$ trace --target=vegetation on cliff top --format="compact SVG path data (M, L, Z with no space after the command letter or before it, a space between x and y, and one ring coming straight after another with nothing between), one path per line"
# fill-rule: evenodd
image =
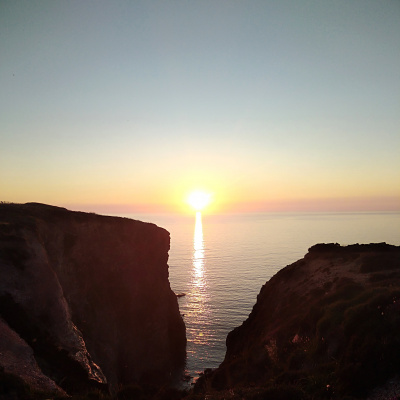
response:
M303 259L281 271L262 288L256 305L247 321L227 337L227 357L218 369L206 371L196 384L192 398L199 398L206 393L210 399L294 399L366 399L373 390L400 373L400 338L398 334L400 330L400 248L383 244L371 245L358 245L343 247L337 245L317 246Z

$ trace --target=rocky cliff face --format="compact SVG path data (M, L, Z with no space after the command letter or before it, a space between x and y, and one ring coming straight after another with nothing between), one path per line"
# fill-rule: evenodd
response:
M209 392L225 390L229 398L272 399L285 399L366 398L369 392L400 372L400 247L381 244L341 246L334 244L313 246L304 258L281 270L262 287L257 302L247 320L228 335L226 358L216 371L207 371L197 384L196 390Z
M171 382L184 363L186 340L184 323L179 311L176 297L169 287L168 274L169 233L155 225L123 218L98 216L39 204L0 204L0 374L4 377L19 380L34 390L43 390L59 393L74 393L93 387L151 381L162 383Z

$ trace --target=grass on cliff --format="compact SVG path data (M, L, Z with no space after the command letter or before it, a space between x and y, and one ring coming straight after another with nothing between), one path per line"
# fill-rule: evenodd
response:
M316 323L316 331L307 344L293 348L287 358L287 362L282 368L281 383L293 383L312 398L341 398L345 395L356 398L365 398L372 389L382 384L389 378L399 372L400 346L400 290L380 287L360 290L355 285L343 289L344 296L337 294L320 306L325 308L323 313Z
M277 400L294 399L310 400L315 399L365 399L373 388L378 387L400 372L400 287L393 282L391 286L378 286L366 288L350 280L345 282L341 288L332 295L320 298L316 307L312 306L304 322L301 341L294 343L292 339L296 326L290 334L283 332L287 336L282 339L276 352L278 356L274 359L264 360L259 366L253 363L253 354L245 354L216 372L210 372L201 377L196 391L188 396L192 400L202 399L207 392L207 399L255 399Z

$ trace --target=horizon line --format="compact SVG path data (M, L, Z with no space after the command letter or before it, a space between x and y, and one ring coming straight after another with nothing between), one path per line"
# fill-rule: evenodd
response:
M278 213L309 212L313 213L324 212L400 212L400 197L390 196L383 196L381 197L343 197L319 199L292 199L261 201L236 202L212 205L202 210L202 214L231 214ZM1 201L1 203L12 203L21 204L34 202L62 207L75 211L102 213L125 214L185 214L190 215L196 212L194 210L190 210L182 204L181 206L176 204L134 203L107 203L47 201L40 200L36 201Z

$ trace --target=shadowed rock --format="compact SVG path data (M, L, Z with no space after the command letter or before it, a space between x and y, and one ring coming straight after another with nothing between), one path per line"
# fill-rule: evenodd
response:
M31 203L23 205L0 203L0 334L22 350L13 354L28 361L29 369L15 368L16 362L7 361L0 348L0 366L6 374L13 374L34 388L33 379L46 391L76 393L92 387L98 388L136 382L170 383L177 377L184 362L186 341L184 324L178 308L176 296L171 290L168 279L168 267L169 233L156 225L128 219L69 211L62 208Z
M400 372L400 247L381 244L341 246L337 244L320 244L312 247L304 258L281 270L263 286L251 313L246 321L227 335L227 354L219 369L208 371L197 381L196 391L228 390L242 394L244 398L298 399L353 398L366 398L369 392Z

